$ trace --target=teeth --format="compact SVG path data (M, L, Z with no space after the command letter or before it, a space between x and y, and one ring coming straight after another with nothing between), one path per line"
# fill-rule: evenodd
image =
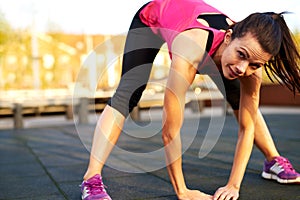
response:
M234 76L238 76L238 74L231 68L229 68L232 73Z

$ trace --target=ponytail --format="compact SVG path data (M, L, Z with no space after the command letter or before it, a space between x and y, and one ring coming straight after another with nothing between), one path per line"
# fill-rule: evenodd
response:
M265 64L266 71L269 78L273 81L274 79L281 84L286 85L293 93L300 92L300 71L299 64L300 66L300 61L299 46L298 48L292 35L282 15L283 13L278 14L272 13L266 13L271 15L274 19L279 25L281 29L282 37L281 45L278 54L274 56L272 60Z
M300 59L299 50L291 33L283 17L286 12L277 14L273 12L268 12L264 13L253 13L243 20L234 24L230 28L233 30L232 39L242 37L249 32L255 36L260 44L264 51L273 55L273 58L265 64L265 70L270 80L274 82L274 79L281 84L287 86L293 93L300 92Z

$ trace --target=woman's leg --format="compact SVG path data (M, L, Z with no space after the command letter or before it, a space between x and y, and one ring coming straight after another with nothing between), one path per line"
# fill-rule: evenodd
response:
M271 135L264 119L260 111L258 113L257 120L255 128L255 139L254 137L255 144L263 153L268 161L271 161L275 156L279 156L279 154L277 150Z
M102 169L109 155L117 141L122 130L125 119L126 118L116 110L108 105L104 109L97 123L94 133L92 148L91 150L89 164L87 170L84 176L84 180L87 180L97 174L101 174Z
M254 140L255 144L260 150L264 155L268 161L271 161L274 157L279 156L279 154L277 150L271 135L263 117L260 111L259 111L257 115L257 120L255 126ZM235 110L234 113L237 119L238 119L238 110Z
M256 120L254 136L254 142L255 144L265 156L266 160L265 159L262 175L262 177L266 179L273 179L280 183L285 183L283 184L292 183L300 183L300 174L296 172L289 160L281 156L280 155L275 145L266 123L260 111L258 111ZM221 89L224 84L226 92L225 93L223 89L223 94L227 93L226 94L226 99L231 105L234 111L236 117L238 121L239 118L238 110L239 108L239 100L240 96L239 89L240 85L238 80L229 81L224 78L220 82L221 78L215 80L216 84L222 84Z
M152 67L153 62L164 41L152 32L150 28L145 26L140 20L138 16L139 11L134 18L127 36L123 57L122 72L122 76L118 87L115 94L110 100L102 113L95 130L88 168L84 176L84 180L86 180L97 174L101 174L102 169L106 160L117 141L121 132L125 120L128 115L137 104L139 101L148 81Z
M254 137L255 145L259 148L266 158L268 160L272 160L274 157L279 155L279 154L274 143L271 135L263 117L260 111L258 112L257 121L255 127L255 133ZM223 95L226 94L226 98L228 102L231 106L233 108L236 119L238 120L239 98L240 100L240 85L239 80L226 80L222 74L218 76L211 76L211 77L219 88L221 88L221 93L222 91Z

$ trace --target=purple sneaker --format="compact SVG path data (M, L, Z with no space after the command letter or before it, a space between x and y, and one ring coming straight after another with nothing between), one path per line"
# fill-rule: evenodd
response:
M277 181L278 182L283 184L296 183L300 184L300 174L296 172L292 165L287 158L286 158L279 156L277 157L276 157L271 161L269 162L265 160L264 164L264 168L262 173L262 177L266 179L272 179Z
M110 196L107 193L105 189L105 187L102 181L102 177L98 174L97 174L86 181L83 181L81 185L82 200L111 200Z

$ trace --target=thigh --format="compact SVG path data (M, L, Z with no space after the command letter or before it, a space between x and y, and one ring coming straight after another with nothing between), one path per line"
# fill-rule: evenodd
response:
M123 57L122 70L122 74L120 82L116 92L109 103L113 107L120 111L126 117L130 111L131 112L134 106L136 106L139 101L148 81L151 71L154 60L161 47L164 42L161 38L153 33L152 30L141 22L137 14L134 18L129 31L127 35Z
M164 42L160 37L152 32L151 28L142 23L138 15L139 11L135 16L133 20L126 38L126 40L123 57L122 71L122 75L123 75L132 69L136 67L148 64L152 64L158 52ZM151 70L152 65L151 65L149 70Z

